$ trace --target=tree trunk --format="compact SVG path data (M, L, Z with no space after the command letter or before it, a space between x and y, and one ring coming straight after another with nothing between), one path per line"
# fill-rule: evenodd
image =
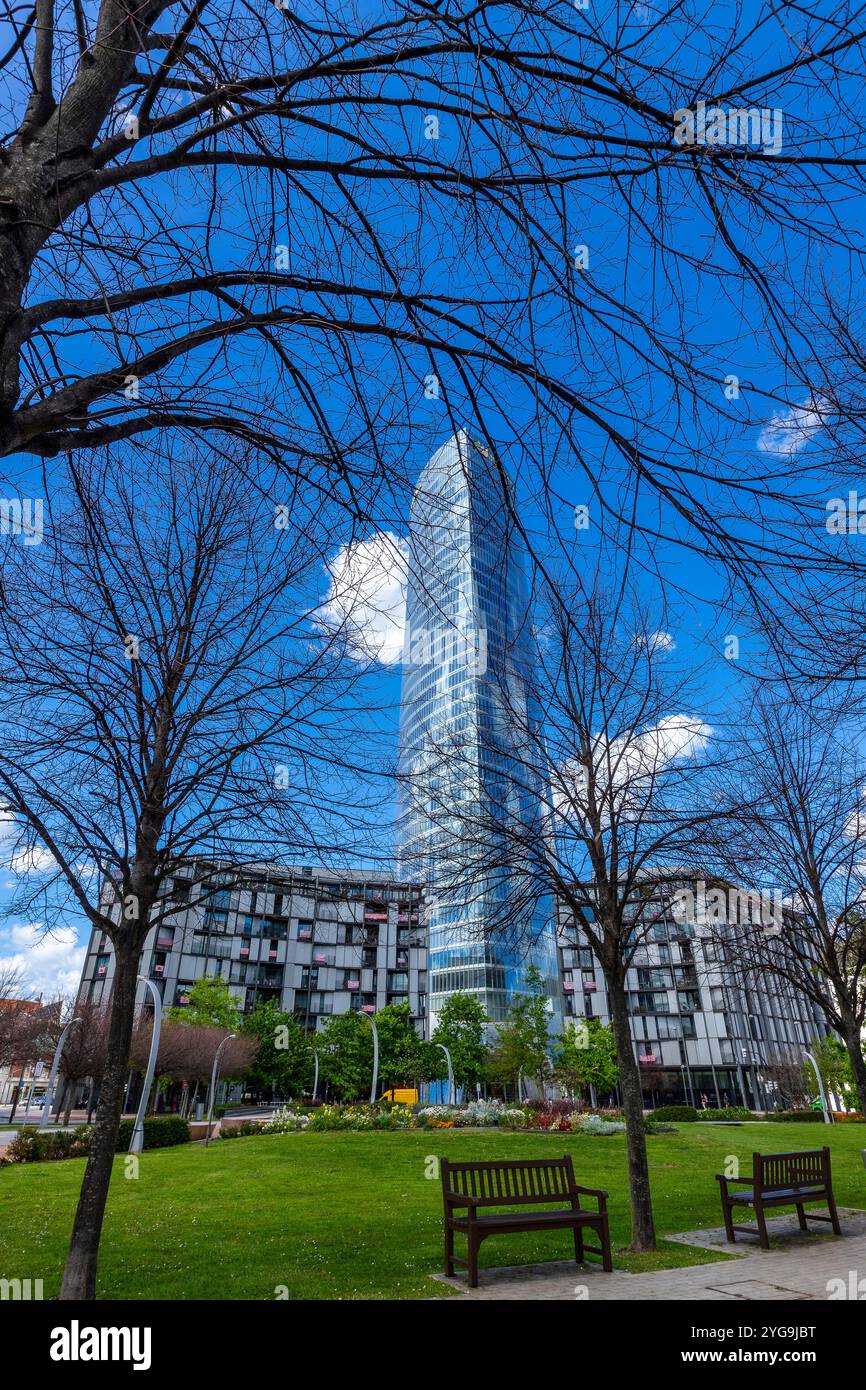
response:
M646 1145L640 1075L634 1055L624 989L620 982L608 979L607 984L612 1026L615 1041L626 1133L632 1236L631 1248L635 1251L647 1251L656 1249Z
M60 1295L61 1300L95 1299L98 1251L106 1203L111 1179L133 1027L137 967L139 951L124 941L116 951L116 964L105 1066L97 1105L93 1139L78 1201Z
M860 1031L856 1024L852 1024L850 1030L846 1030L844 1041L850 1058L853 1078L858 1098L860 1111L866 1118L866 1061L863 1054Z
M58 1088L52 1104L53 1108L53 1123L57 1126L61 1122L68 1084L66 1077L61 1075Z
M17 1108L20 1095L20 1090L17 1084L13 1088L12 1099L9 1120L10 1125L14 1118Z

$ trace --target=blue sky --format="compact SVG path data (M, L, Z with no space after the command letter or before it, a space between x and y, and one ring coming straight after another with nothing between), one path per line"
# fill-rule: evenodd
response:
M751 283L735 273L732 255L688 183L667 173L663 252L640 224L654 217L655 184L641 185L627 210L605 177L570 185L564 194L567 234L561 264L544 270L531 321L539 357L586 403L587 411L567 437L527 383L516 384L500 371L486 370L476 392L484 424L516 479L520 516L540 557L587 573L622 536L615 514L633 513L642 529L633 560L648 602L670 602L669 630L680 661L711 664L700 716L721 729L734 704L744 669L761 657L744 618L728 600L727 573L695 531L693 520L628 472L600 418L656 459L665 488L686 488L735 537L742 556L770 530L775 545L804 543L808 527L822 546L826 501L852 482L841 470L831 489L824 397L806 383L822 380L822 346L805 330L786 345ZM848 189L839 207L845 238L811 185L787 176L775 223L744 202L733 185L726 211L739 247L774 278L780 304L805 324L824 287L849 302L865 223L862 193ZM607 37L638 44L644 62L678 75L648 80L646 93L669 112L710 95L700 83L708 52L729 29L745 40L715 81L718 92L790 60L791 38L769 13L758 20L739 5L714 4L695 8L708 19L704 30L680 9L661 24L662 6L593 4L586 21ZM351 351L357 386L372 417L382 419L381 447L409 485L455 423L473 423L473 409L452 362L367 341ZM431 200L420 217L382 185L363 195L364 210L396 260L411 245L418 287L433 293L492 301L519 283L518 248L500 235L475 254L443 200ZM219 173L220 205L209 253L216 267L272 263L275 246L290 245L295 265L313 274L332 271L347 250L290 185L272 223L250 216L231 170ZM761 97L784 112L784 152L819 150L846 139L845 120L861 95L861 75L853 70L809 94L799 77L773 83ZM361 522L334 539L330 563L338 572L351 534L366 546L352 560L371 564L370 586L392 638L399 634L399 565L381 536L406 537L409 487L384 487ZM41 942L33 923L0 924L0 957L21 959L37 988L70 987L80 959L80 940ZM313 428L310 413L258 344L236 352L220 383L241 401L251 398L264 373L300 430ZM318 383L320 401L338 435L356 434L356 403L337 355L303 356L309 344L299 343L299 355ZM432 157L419 109L395 113L382 139L419 157ZM381 707L381 730L394 732L399 696L399 663L388 661L369 673ZM183 206L193 248L196 216L205 205L188 175L155 185L156 196ZM68 369L111 359L111 341L75 336L65 346ZM458 121L443 113L434 157L446 165L464 149ZM23 457L6 465L21 494L41 491L41 470ZM568 325L557 283L578 245L587 247L588 267L567 269L575 321ZM741 636L741 663L725 660L722 639L731 632ZM339 144L338 135L315 137L306 130L302 140L316 153ZM52 291L52 252L34 299ZM575 530L574 508L589 505L590 529ZM424 381L435 370L440 396L425 396ZM768 555L765 578L785 584L784 564L775 573ZM270 33L279 48L280 15L273 10ZM323 567L317 594L325 597L330 579ZM740 384L733 400L723 388L731 376ZM662 370L665 352L677 354L677 366ZM798 515L788 509L795 495L807 503ZM806 216L814 230L805 236L796 222ZM375 271L371 263L353 268L360 278ZM154 248L151 272L160 273L159 247ZM191 380L201 359L183 367Z

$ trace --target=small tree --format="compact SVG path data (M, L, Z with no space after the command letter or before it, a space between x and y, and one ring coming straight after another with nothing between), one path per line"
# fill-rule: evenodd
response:
M488 1024L486 1011L476 996L463 992L456 992L446 997L431 1039L432 1044L444 1044L450 1051L455 1084L459 1086L471 1086L481 1081L486 1074L487 1052L486 1035ZM438 1052L439 1063L444 1061L443 1054ZM435 1073L440 1074L439 1064Z
M509 1081L518 1092L521 1073L525 1079L533 1078L543 1095L545 1091L549 1041L549 1016L546 989L540 972L536 966L530 966L526 972L526 988L512 997L505 1020L497 1026L497 1035L488 1058L488 1073L495 1082Z
M607 1093L616 1085L619 1073L616 1055L616 1042L611 1028L599 1019L582 1017L575 1021L569 1021L556 1039L557 1045L553 1055L555 1078L569 1092L593 1087L596 1092Z
M350 1013L332 1016L318 1036L318 1051L322 1078L344 1100L354 1100L370 1092L373 1061L373 1042L370 1027L354 1013Z
M258 1002L254 1010L243 1018L241 1025L243 1031L256 1039L258 1044L256 1059L249 1073L249 1082L269 1092L271 1097L288 1098L299 1096L307 1085L311 1083L313 1074L313 1044L292 1013L281 1011L274 1001Z
M188 1004L166 1010L165 1016L168 1021L217 1028L230 1031L240 1026L241 1016L237 1001L227 983L219 974L202 976L187 990Z

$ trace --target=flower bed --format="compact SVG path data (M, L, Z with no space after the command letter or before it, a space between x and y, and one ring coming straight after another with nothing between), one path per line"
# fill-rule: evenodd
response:
M496 1100L477 1100L462 1106L434 1105L419 1108L385 1104L323 1105L312 1111L300 1111L284 1106L268 1120L250 1121L233 1130L222 1133L221 1138L267 1134L280 1134L345 1130L352 1131L442 1130L476 1128L505 1128L544 1132L551 1131L597 1135L623 1133L625 1128L618 1111L599 1113L575 1110L571 1102L537 1102L514 1108Z

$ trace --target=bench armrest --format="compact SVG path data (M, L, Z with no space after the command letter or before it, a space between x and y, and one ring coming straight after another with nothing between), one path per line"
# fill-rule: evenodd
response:
M721 1174L716 1174L715 1177L717 1181L725 1183L736 1183L745 1184L750 1186L754 1186L754 1180L752 1176L737 1177L736 1178Z
M447 1205L460 1207L475 1208L480 1204L480 1200L472 1196L455 1193L445 1193L445 1201Z
M572 1191L577 1194L589 1196L597 1198L600 1210L605 1207L608 1195L608 1191L604 1189L596 1189L576 1184Z

